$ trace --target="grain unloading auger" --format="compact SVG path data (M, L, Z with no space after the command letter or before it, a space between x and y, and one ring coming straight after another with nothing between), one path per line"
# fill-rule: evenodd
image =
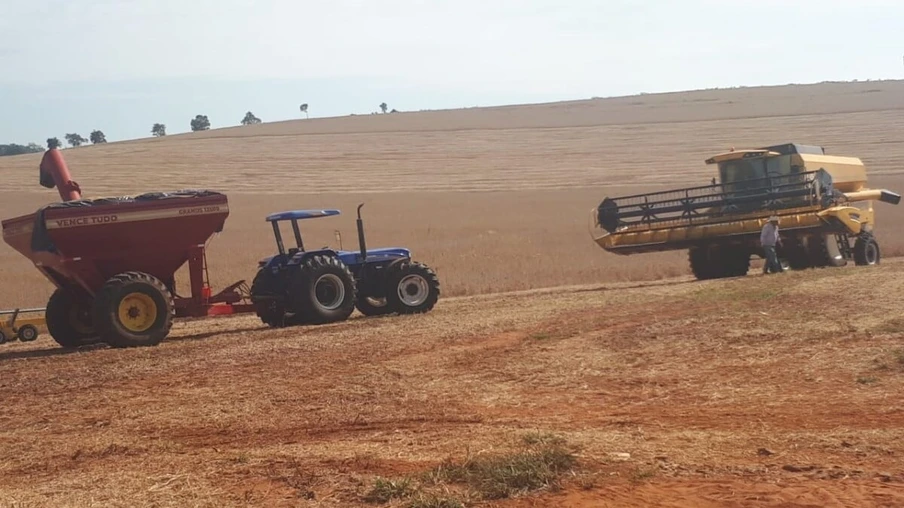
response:
M844 265L852 258L857 265L878 264L880 257L878 243L874 236L875 215L873 200L898 205L901 195L888 190L867 188L866 170L859 158L826 155L824 148L797 144L784 144L752 150L735 150L712 157L705 162L718 167L718 177L709 185L605 199L592 212L592 235L595 242L607 251L623 255L681 249L688 249L691 268L698 280L747 274L751 255L765 256L758 239L761 229L770 216L778 215L783 243L776 252L794 269Z
M229 211L226 195L217 192L200 190L145 194L134 197L83 199L78 184L73 181L60 152L54 149L46 152L40 166L40 184L49 188L56 187L63 202L46 205L34 213L2 221L4 241L31 261L56 287L46 306L46 323L51 336L64 348L103 342L115 347L150 345L158 344L169 332L174 317L197 317L254 311L243 280L215 294L210 290L206 275L205 245L213 234L222 230ZM188 262L191 296L177 296L174 274Z

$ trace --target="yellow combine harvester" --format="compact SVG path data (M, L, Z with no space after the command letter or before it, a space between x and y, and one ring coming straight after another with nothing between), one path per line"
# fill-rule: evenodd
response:
M717 176L710 185L605 199L592 212L592 235L595 242L607 251L623 255L688 248L691 268L698 280L746 275L752 255L765 256L759 240L760 230L771 215L778 215L783 245L776 249L781 260L794 269L828 266L843 266L852 258L857 265L879 264L879 246L874 236L875 214L872 201L899 204L901 196L892 191L867 188L866 168L859 158L826 155L824 148L790 143L757 149L735 150L712 157L705 162L717 167Z

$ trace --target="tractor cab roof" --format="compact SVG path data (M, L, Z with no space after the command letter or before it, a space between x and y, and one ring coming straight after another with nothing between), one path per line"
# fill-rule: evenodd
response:
M339 215L340 211L336 209L324 209L322 210L297 210L280 212L271 214L266 217L266 221L270 222L286 220L299 220L317 218Z

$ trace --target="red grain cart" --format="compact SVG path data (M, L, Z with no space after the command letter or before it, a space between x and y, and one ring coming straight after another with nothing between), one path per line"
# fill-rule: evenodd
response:
M40 166L41 184L49 188L56 186L63 201L46 206L31 214L1 221L4 241L29 259L57 288L48 301L46 319L49 333L61 346L70 347L103 342L115 347L156 345L168 335L174 317L197 317L253 311L244 281L240 281L213 295L206 277L205 244L213 234L222 230L229 211L225 194L203 190L145 194L133 197L82 199L78 185L73 181L59 151L55 149L46 152ZM189 266L191 296L178 296L174 273L187 262Z

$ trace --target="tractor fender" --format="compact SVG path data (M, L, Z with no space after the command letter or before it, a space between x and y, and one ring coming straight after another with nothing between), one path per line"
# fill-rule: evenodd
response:
M408 262L412 259L409 257L402 257L393 261L387 265L385 269L385 273L389 273L390 272L394 269L400 264L404 262Z
M323 250L318 250L299 252L292 256L288 261L287 266L295 266L303 264L307 260L312 257L317 256L338 257L337 252L331 249L321 249Z
M398 266L403 263L412 261L410 257L401 257L391 262L382 270L380 272L384 280L389 280L389 277Z
M274 272L278 270L282 267L286 266L288 260L287 256L278 254L273 256L272 256L261 259L258 263L260 270L273 270Z

